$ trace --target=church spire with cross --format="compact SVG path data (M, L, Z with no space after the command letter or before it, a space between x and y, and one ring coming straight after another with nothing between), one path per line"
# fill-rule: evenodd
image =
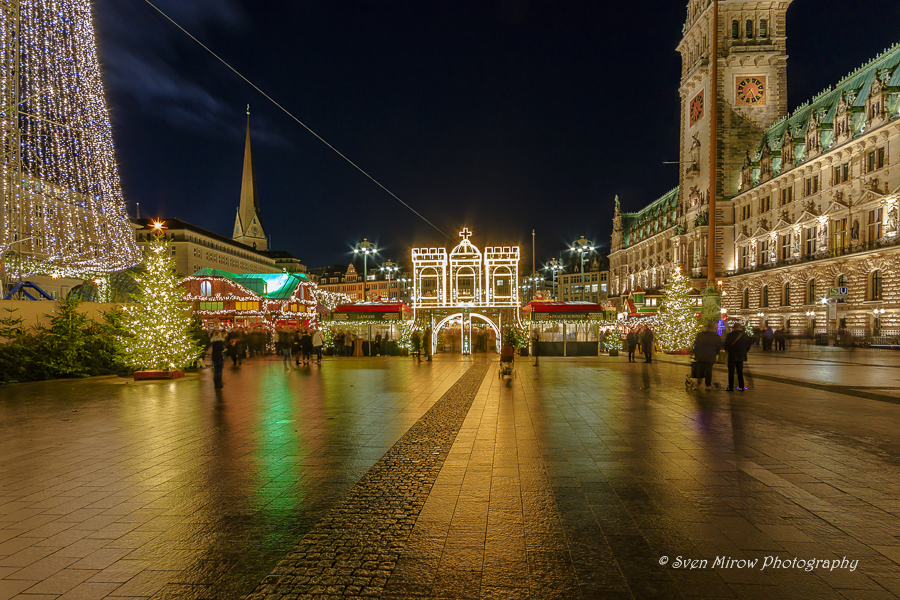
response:
M267 249L267 240L261 220L257 191L254 167L252 157L250 127L250 108L248 104L247 109L247 128L240 202L236 218L233 236L234 240L262 251Z

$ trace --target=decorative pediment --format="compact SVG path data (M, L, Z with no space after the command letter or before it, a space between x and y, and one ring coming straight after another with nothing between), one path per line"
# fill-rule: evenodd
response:
M826 209L822 214L828 216L846 213L848 207L844 205L835 201L831 201Z
M788 221L784 219L780 218L775 225L774 230L781 230L790 228L794 225Z
M770 234L770 231L760 226L758 227L757 227L753 234L753 237L764 237Z
M737 236L735 239L735 243L739 243L747 241L751 238L747 235L745 231L741 231Z
M808 211L809 210L804 210L797 221L798 223L802 223L815 220L818 218L818 214Z

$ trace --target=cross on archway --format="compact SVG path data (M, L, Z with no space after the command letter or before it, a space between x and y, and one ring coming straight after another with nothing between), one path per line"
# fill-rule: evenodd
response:
M468 239L472 234L472 233L466 226L459 234L461 238L462 236L464 241L468 241Z

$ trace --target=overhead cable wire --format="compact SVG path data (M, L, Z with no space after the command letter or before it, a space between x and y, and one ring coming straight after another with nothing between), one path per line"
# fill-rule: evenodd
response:
M448 239L453 239L411 206L400 198L313 130L292 113L265 92L198 39L158 7L149 0L144 1L224 65L235 74L305 129L311 134L387 193Z

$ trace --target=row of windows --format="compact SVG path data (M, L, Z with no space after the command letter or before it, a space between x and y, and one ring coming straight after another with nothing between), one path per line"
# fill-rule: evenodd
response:
M879 270L875 270L869 274L867 282L866 299L870 301L878 301L883 300L883 273ZM804 305L812 305L818 303L821 299L817 294L817 283L815 279L810 279L807 283L804 299ZM770 307L769 285L765 285L761 288L759 307L764 308ZM791 289L791 282L784 284L781 297L781 306L790 306ZM835 287L842 288L848 288L849 281L846 275L841 274L834 279ZM743 289L741 309L750 309L750 288Z
M886 150L883 146L868 152L863 158L863 164L864 174L872 172L884 167L886 163ZM836 186L847 182L851 178L850 161L832 167L832 185ZM824 188L822 184L820 175L815 175L804 179L801 183L801 190L804 196L809 196L817 193ZM790 185L779 190L780 206L784 206L794 201L794 187ZM771 199L769 195L758 200L758 214L763 214L771 210ZM741 207L741 221L752 217L750 204Z
M753 39L755 36L755 25L753 19L747 19L745 22L744 33L746 39ZM761 19L759 22L759 28L758 30L760 38L767 38L769 34L767 19ZM740 39L741 28L739 20L732 20L732 39L736 40Z

